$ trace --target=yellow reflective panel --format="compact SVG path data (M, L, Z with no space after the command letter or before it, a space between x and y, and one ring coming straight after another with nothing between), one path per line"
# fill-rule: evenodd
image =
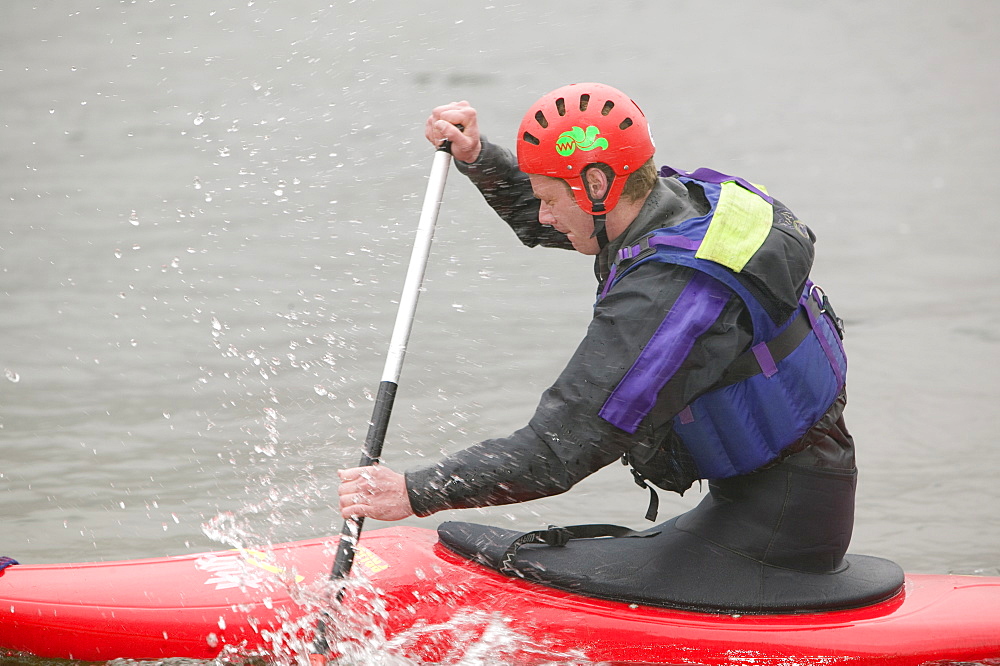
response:
M695 257L719 263L739 273L764 242L771 230L773 213L771 204L734 182L722 183L721 193L715 214Z

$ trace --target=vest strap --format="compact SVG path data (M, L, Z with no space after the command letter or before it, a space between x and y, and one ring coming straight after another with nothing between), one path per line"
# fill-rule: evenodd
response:
M731 364L714 388L719 388L740 382L762 373L769 378L777 372L777 365L800 345L813 328L809 317L800 310L794 320L777 336L766 343L762 343L745 352ZM812 298L802 307L813 309L818 316L819 308Z
M829 307L828 299L819 286L814 284L810 286L808 294L806 311L811 325L816 332L822 348L832 367L836 372L839 367L837 357L832 347L819 326L819 317L826 314L833 322L839 336L842 337L842 324ZM839 382L839 389L844 387L844 376L838 372Z
M775 360L770 352L767 343L763 342L752 347L751 350L762 372L766 378L769 378L778 372Z
M762 186L759 187L742 178L724 174L715 170L703 167L699 168L692 172L676 169L668 166L662 166L658 173L662 177L682 176L697 180L714 184L721 184L727 182L736 182L749 191L754 193L770 203L774 200L767 194L766 189Z
M656 253L658 246L675 247L686 250L698 250L702 242L679 235L656 235L654 231L647 235L640 238L636 244L623 246L617 253L599 298L603 299L615 281L619 269L625 270L633 264L643 260Z

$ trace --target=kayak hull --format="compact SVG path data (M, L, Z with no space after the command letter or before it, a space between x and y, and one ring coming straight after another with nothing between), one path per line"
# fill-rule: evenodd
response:
M878 664L912 666L934 661L980 661L1000 656L1000 578L940 575L907 575L903 592L890 599L864 608L829 612L773 615L711 614L642 606L585 597L504 576L458 556L440 545L433 530L396 526L364 534L351 577L366 581L350 587L341 603L329 605L328 577L337 538L317 539L273 546L265 552L240 550L121 562L13 566L0 573L0 647L45 657L96 660L178 657L212 659L225 650L261 651L281 656L307 651L318 608L330 609L331 637L352 641L380 639L382 648L424 662L452 663L465 649L500 649L512 663L709 664Z

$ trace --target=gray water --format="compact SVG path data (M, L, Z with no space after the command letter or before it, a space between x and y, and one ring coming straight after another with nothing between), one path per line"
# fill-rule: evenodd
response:
M861 473L854 551L888 557L915 572L1000 573L998 401L1000 380L999 217L993 205L1000 162L996 110L1000 101L1000 5L993 0L842 2L453 2L253 0L125 0L92 3L19 0L5 4L0 41L0 552L26 563L126 559L224 548L203 526L222 523L227 543L308 538L337 531L335 469L356 463L377 387L431 159L421 128L430 107L465 98L478 107L485 134L509 146L523 110L542 93L568 82L598 80L620 87L640 102L652 123L660 161L686 170L705 165L762 182L814 229L820 239L815 274L847 323L851 364L848 422L857 440ZM583 334L594 292L589 258L520 246L458 173L452 172L386 446L386 464L401 470L523 425ZM611 466L562 496L514 507L456 513L465 519L527 527L583 520L642 526L646 497L621 466ZM694 491L683 498L663 498L662 515L682 511L701 499ZM408 521L429 528L451 515Z

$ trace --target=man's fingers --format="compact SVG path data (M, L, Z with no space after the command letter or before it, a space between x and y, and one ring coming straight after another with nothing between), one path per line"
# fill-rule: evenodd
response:
M363 499L363 495L355 494L341 496L340 501L340 507L342 516L347 517L367 517L369 506Z
M398 520L414 514L407 495L404 476L386 467L380 465L337 471L342 481L338 489L340 511L344 518L372 518L382 520Z
M435 128L443 140L449 140L453 143L461 139L462 135L462 131L454 124L444 119L436 121Z

